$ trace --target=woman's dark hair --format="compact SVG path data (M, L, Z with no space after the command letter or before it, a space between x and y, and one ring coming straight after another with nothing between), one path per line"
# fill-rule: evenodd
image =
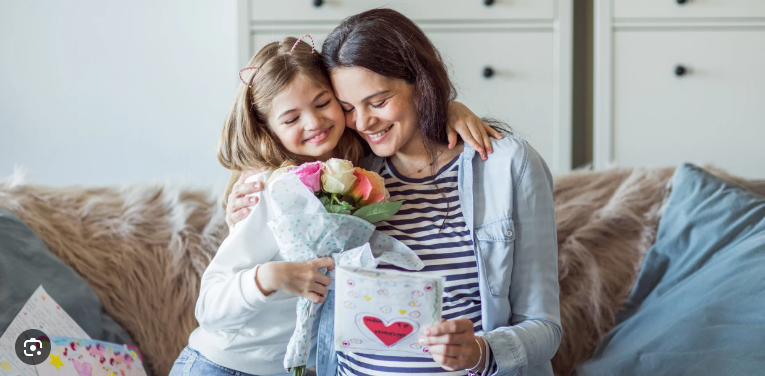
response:
M449 102L455 99L456 92L450 80L440 54L422 30L411 20L397 11L383 8L370 10L347 18L331 32L323 44L322 53L328 69L340 67L362 67L382 76L404 80L414 86L414 99L419 117L420 128L423 134L426 148L435 158L435 144L446 145L448 141L445 132Z

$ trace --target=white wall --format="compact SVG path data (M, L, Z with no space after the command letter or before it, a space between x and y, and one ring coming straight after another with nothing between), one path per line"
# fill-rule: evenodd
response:
M39 1L4 0L0 2L0 179L12 174L15 165L23 166L30 174L31 182L54 185L105 185L170 179L203 186L224 185L228 175L216 158L218 138L238 81L236 1L168 0L157 1L137 0L122 2L95 0Z

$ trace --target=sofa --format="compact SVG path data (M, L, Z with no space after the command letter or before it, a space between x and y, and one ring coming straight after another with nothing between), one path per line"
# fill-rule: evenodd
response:
M9 209L38 235L54 255L83 278L103 302L103 310L126 330L143 354L146 363L154 375L166 375L197 324L194 315L194 308L203 272L228 232L221 203L221 192L191 188L170 184L138 184L108 187L54 187L31 184L20 175L12 175L0 183L0 207ZM674 168L618 168L600 172L583 171L555 177L554 194L558 229L560 297L563 334L561 345L552 362L557 375L571 375L576 367L589 358L604 337L614 326L639 273L646 253L656 240L657 229L671 184ZM707 171L757 194L765 195L765 181L750 181L728 175L723 171L708 167Z

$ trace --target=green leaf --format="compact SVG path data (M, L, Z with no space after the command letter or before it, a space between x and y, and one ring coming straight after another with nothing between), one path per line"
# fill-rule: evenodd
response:
M331 199L329 197L323 196L319 198L322 205L326 207L328 205L331 203Z
M342 214L351 214L351 211L345 208L341 205L340 205L332 204L334 205L329 205L325 207L329 213Z
M342 207L350 211L351 211L355 209L355 207L349 203L345 201L341 201L340 204Z
M394 202L380 202L363 207L357 210L354 215L363 219L371 223L379 222L387 219L394 215L401 207L404 201L398 201Z

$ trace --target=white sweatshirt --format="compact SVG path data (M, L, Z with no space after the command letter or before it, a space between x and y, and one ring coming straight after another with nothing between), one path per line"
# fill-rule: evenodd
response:
M266 297L256 285L255 278L257 267L265 262L284 260L267 223L275 217L269 205L269 194L264 190L247 196L257 196L259 200L245 219L236 224L222 244L203 275L199 297L196 304L195 314L200 325L190 336L189 345L210 360L222 366L242 372L259 375L284 374L283 360L289 340L295 328L297 297L280 291ZM248 178L245 182L252 183L258 181L266 183L271 174L271 170ZM314 353L318 325L315 325L312 335ZM312 355L308 361L315 362L316 356Z

